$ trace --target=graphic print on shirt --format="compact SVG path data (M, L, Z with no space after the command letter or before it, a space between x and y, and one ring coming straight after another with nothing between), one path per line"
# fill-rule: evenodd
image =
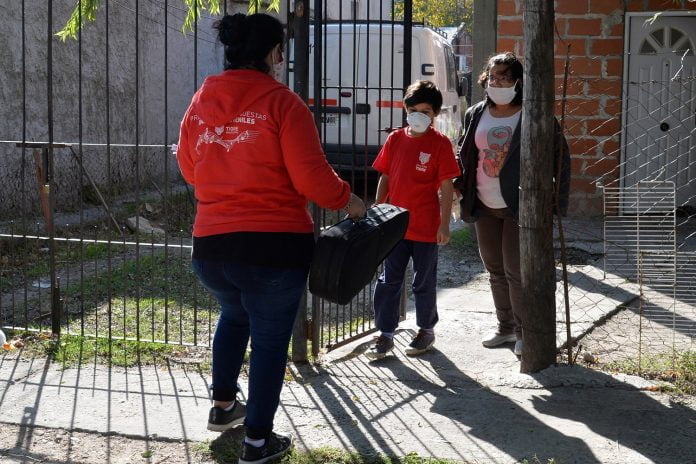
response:
M492 127L487 134L487 139L489 148L484 149L484 157L482 165L484 173L489 177L496 178L498 177L506 156L508 152L512 135L512 128L507 126Z
M429 153L420 152L419 157L419 162L416 166L416 170L422 172L426 172L427 170L427 164L430 160L431 154Z
M251 143L258 138L260 131L245 130L240 132L239 127L226 125L216 126L212 128L203 121L203 119L196 115L192 115L192 119L198 122L198 125L202 125L206 126L204 131L199 135L196 145L197 153L200 145L215 143L222 146L228 153L237 143ZM239 121L238 117L232 122L244 122L248 124L255 124L255 122ZM263 119L266 119L265 114Z

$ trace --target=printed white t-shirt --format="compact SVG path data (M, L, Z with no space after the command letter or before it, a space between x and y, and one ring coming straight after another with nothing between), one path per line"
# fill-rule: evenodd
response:
M507 206L502 196L499 178L499 174L507 155L512 137L521 115L521 110L508 117L498 118L491 115L486 107L479 121L475 134L475 142L479 152L476 180L478 197L485 206L494 209L506 208Z

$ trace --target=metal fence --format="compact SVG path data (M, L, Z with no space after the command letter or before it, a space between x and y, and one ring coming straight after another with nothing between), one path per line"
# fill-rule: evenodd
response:
M84 21L75 38L62 41L56 35L71 14L71 2L0 0L0 8L6 15L3 39L10 53L0 75L4 103L0 133L0 198L0 327L23 331L56 333L209 347L217 316L217 305L190 271L191 230L195 204L192 190L182 181L170 146L177 141L179 121L192 95L206 75L219 72L223 65L222 49L211 26L216 18L202 12L186 35L181 30L187 10L184 3L171 0L104 0L92 21ZM314 113L332 163L364 199L374 194L376 178L369 166L390 127L400 127L403 115L398 103L411 74L410 49L411 20L406 9L406 21L394 18L392 3L374 2L363 11L348 2L329 3L319 0L311 3L306 57L293 56L284 74L290 86L309 82L303 92ZM306 315L314 353L337 346L372 330L371 287L364 290L351 304L339 307L308 295ZM288 25L288 48L294 56L299 17L287 1L281 3L280 20ZM317 227L339 221L338 214L315 210ZM232 12L233 2L222 2L222 13ZM359 75L350 66L364 62Z

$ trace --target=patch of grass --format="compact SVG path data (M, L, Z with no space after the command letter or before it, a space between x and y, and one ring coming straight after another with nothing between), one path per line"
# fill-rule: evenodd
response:
M368 455L345 451L329 447L323 447L307 451L292 450L278 462L285 464L323 464L327 463L336 464L457 464L462 462L447 459L424 457L418 456L415 452L402 457L398 457L382 455ZM217 463L234 462L238 459L240 448L239 439L228 435L223 435L211 442L204 442L194 445L193 449L199 459L210 460Z
M185 351L185 347L157 343L141 342L126 340L110 340L102 338L91 338L72 335L63 335L57 340L49 334L41 333L37 334L25 334L22 338L23 343L22 354L30 356L46 357L66 367L78 366L85 363L96 361L100 363L126 367L147 364L155 364L167 358L175 357Z
M188 260L168 259L163 252L139 257L139 261L129 260L108 272L102 272L71 285L63 291L64 306L70 328L74 331L78 326L86 335L105 336L110 332L115 337L132 338L151 342L160 341L186 343L207 344L214 326L217 313L217 305L206 291L201 287L191 269Z
M681 395L696 395L696 351L686 351L675 355L667 354L644 356L639 367L635 360L619 361L609 363L604 367L610 371L642 376L647 379L668 382L671 386L663 389Z
M476 246L475 242L471 234L471 231L469 227L465 227L460 229L453 231L450 238L449 245L454 248L458 252L463 252L471 249Z

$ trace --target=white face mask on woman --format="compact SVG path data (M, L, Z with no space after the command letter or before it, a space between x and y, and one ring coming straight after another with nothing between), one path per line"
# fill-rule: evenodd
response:
M497 105L506 105L512 102L517 94L516 87L516 82L510 87L495 87L487 86L486 92L491 100Z
M422 133L426 132L432 121L430 117L424 113L418 112L412 112L407 114L407 122L410 128L416 133Z

